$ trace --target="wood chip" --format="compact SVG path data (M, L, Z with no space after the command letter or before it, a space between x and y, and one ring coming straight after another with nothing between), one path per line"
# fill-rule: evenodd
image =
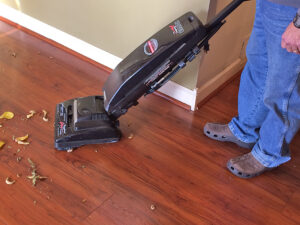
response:
M131 133L128 137L128 139L133 139L134 135Z
M26 134L25 136L18 137L14 139L16 142L20 141L24 141L28 139L29 135L30 134Z
M10 112L4 112L0 117L0 119L12 119L14 117L14 113Z
M27 119L28 119L34 116L35 113L36 115L36 111L32 110L31 111L30 109L29 114L26 115Z
M150 208L153 212L156 208L157 207L153 204L151 204Z
M22 157L17 157L17 162L20 162L22 159Z
M18 144L23 145L29 145L31 143L22 141L17 141Z
M36 167L34 162L29 158L28 157L28 161L32 169L35 169Z
M39 175L37 172L35 163L29 158L28 157L28 161L32 169L31 176L28 176L26 177L32 181L32 185L35 186L37 181L39 180L43 180L47 179L47 177Z
M28 138L29 136L27 133L25 136L14 138L14 141L21 145L26 145L31 144L25 140L29 139Z
M5 144L5 142L4 141L0 141L0 150Z
M46 122L50 121L49 120L47 117L47 111L46 110L42 110L43 114L43 120Z
M11 185L15 183L15 180L13 180L9 177L7 177L5 182L7 183L5 184Z

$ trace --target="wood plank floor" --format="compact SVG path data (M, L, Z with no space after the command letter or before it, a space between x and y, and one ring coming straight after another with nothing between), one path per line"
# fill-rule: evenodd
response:
M228 122L237 112L238 79L231 83L196 112L191 112L172 104L157 96L151 95L141 99L139 105L131 109L120 120L123 137L121 141L115 144L91 145L80 148L71 153L56 151L53 145L53 124L54 110L57 103L75 97L102 94L101 88L109 74L102 70L65 52L0 21L0 112L11 111L15 113L13 120L1 121L0 139L7 143L0 151L0 225L31 225L35 224L48 225L65 224L102 225L189 225L216 224L300 224L300 218L300 164L300 136L296 137L292 145L292 160L274 171L250 180L239 179L226 170L227 159L248 151L229 143L220 143L207 139L202 132L203 126L208 121ZM36 164L38 173L49 178L33 186L27 177L31 173L28 157ZM39 114L26 121L26 114L33 109L40 112L44 108L49 112L49 122L44 122ZM29 146L20 146L11 139L29 133ZM4 182L8 176L17 181L12 186ZM127 139L130 134L134 135L133 139ZM21 161L17 162L17 157L22 157Z

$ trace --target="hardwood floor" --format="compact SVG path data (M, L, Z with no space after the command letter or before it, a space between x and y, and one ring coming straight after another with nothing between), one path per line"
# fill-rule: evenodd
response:
M226 170L226 162L230 158L248 151L229 143L219 143L205 137L202 132L204 124L208 121L226 122L237 113L237 105L238 79L231 83L196 112L190 112L152 94L141 99L139 105L131 109L120 120L123 137L119 143L86 146L69 153L55 150L53 145L53 124L54 110L57 103L75 97L102 94L101 88L109 74L103 70L47 43L0 21L0 112L11 111L16 114L12 120L1 120L0 139L7 143L0 151L0 225L66 224L101 225L181 225L221 224L300 224L300 218L300 165L300 136L296 137L291 147L293 159L277 169L250 180L239 179ZM29 157L36 164L37 172L47 178L33 186L28 177L32 170L27 160ZM49 112L49 122L44 122L39 113L27 121L26 116L31 109L38 111L45 109ZM21 146L12 140L13 136L18 137L29 133L29 145ZM12 186L5 183L7 176L16 181ZM17 162L17 157L22 157L21 161ZM127 138L133 133L132 140Z

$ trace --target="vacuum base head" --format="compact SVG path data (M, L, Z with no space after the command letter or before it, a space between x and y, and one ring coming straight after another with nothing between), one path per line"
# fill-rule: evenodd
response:
M110 143L119 141L121 137L121 133L118 127L120 123L116 120L111 119L104 109L103 96L87 96L89 97L71 99L61 103L56 106L55 123L55 147L59 150L68 150L88 144Z

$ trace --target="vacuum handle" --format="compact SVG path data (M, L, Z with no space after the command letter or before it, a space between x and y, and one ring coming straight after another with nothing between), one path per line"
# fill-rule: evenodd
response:
M222 10L212 19L208 22L205 26L208 32L212 30L216 27L219 26L220 23L233 11L242 3L245 1L250 1L248 0L234 0L229 4Z

